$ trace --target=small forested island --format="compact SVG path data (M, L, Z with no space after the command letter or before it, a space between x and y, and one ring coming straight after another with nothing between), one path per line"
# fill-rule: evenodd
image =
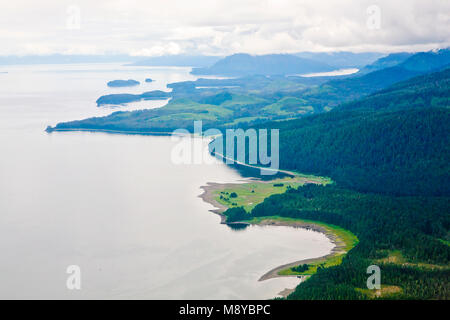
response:
M125 87L136 86L140 84L140 82L135 80L130 79L128 80L116 80L110 81L107 83L108 87Z
M106 105L117 105L144 100L163 100L168 98L171 96L170 93L159 90L155 90L153 91L145 92L141 94L113 94L101 96L96 102L97 106Z

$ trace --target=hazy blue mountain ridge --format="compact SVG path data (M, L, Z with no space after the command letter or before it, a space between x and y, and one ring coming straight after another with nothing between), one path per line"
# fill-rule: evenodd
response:
M287 54L275 54L255 56L247 54L234 54L218 61L212 66L204 68L194 68L191 73L198 75L217 75L228 76L263 75L278 75L301 74L315 72L331 71L335 68L324 63Z

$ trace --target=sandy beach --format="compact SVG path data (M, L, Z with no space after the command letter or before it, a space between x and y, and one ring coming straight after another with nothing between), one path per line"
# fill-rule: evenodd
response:
M286 269L303 264L319 263L326 260L331 257L345 252L345 248L346 244L330 230L323 226L313 223L298 221L281 221L268 218L256 223L243 222L249 224L253 224L263 226L287 226L297 228L302 228L319 232L325 234L335 246L329 254L320 257L295 261L287 264L281 265L269 271L258 280L262 281L278 277L284 277L287 275L280 275L279 272ZM215 191L231 188L237 184L233 183L216 183L210 182L200 188L204 191L199 197L208 203L212 204L216 208L209 210L221 216L221 223L226 225L226 216L222 213L229 208L217 201Z

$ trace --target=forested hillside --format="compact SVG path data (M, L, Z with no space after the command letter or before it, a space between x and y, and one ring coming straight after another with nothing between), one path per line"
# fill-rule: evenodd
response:
M443 71L428 74L416 77L406 81L395 84L385 89L371 95L366 98L340 106L340 110L345 109L356 109L379 110L391 111L405 109L418 108L441 107L446 108L450 107L450 99L449 95L450 85L450 68Z
M424 52L413 54L395 54L380 59L360 72L352 76L343 79L331 80L321 85L317 88L309 89L301 93L302 97L307 99L315 108L323 107L327 110L343 103L362 98L368 95L384 89L396 83L410 79L417 76L431 72L436 72L447 68L450 63L450 50L446 49L435 52Z
M250 212L237 207L226 211L225 215L232 221L250 220L255 217L270 217L277 216L318 221L339 226L355 233L360 241L345 257L340 265L327 268L319 268L317 273L298 286L288 299L363 299L367 298L450 299L450 164L450 87L449 82L450 70L424 75L399 83L360 100L337 107L332 111L295 120L264 124L263 128L278 128L280 132L280 168L328 176L336 183L326 186L309 185L289 190L285 193L267 198ZM382 274L382 288L375 292L366 288L367 267L374 264L380 266Z
M329 176L339 184L359 191L387 193L401 195L421 194L438 195L450 195L449 181L450 177L450 126L450 109L435 108L427 110L401 111L381 114L377 113L367 114L359 112L337 112L282 124L272 125L280 129L280 168L307 173Z
M278 215L279 216L319 221L340 226L351 231L357 235L360 241L357 246L348 253L341 265L324 269L319 269L317 273L299 286L288 298L293 299L357 299L370 298L371 291L366 288L367 275L366 270L369 265L376 264L380 266L382 271L382 288L387 289L380 297L388 298L443 299L450 299L450 269L448 265L450 258L450 247L445 242L449 237L450 217L448 213L450 202L449 197L399 197L361 193L343 189L335 185L327 186L309 185L289 190L284 194L273 195L257 206L248 214L248 218Z
M450 195L450 125L450 111L448 102L450 97L450 88L449 84L450 70L420 77L400 84L362 100L337 108L333 111L296 120L272 123L261 127L280 129L280 168L307 173L329 176L340 185L360 191L402 195Z

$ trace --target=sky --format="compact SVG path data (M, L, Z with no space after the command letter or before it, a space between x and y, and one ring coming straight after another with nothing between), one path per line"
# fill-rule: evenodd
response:
M450 43L450 0L238 0L211 0L207 1L187 0L39 0L0 0L0 55L69 54L129 54L135 56L156 56L176 54L198 55L226 55L241 52L253 54L286 53L309 51L397 52L402 51L423 51L448 47Z

